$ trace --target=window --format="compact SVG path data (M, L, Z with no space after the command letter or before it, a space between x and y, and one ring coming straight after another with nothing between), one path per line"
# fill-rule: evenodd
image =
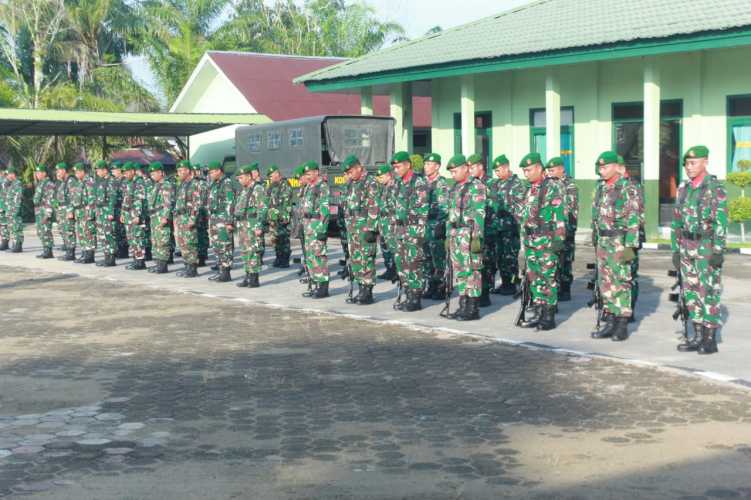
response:
M249 150L252 152L260 152L262 140L262 136L259 134L256 134L249 136Z
M278 131L269 131L267 134L267 148L270 150L276 150L280 148L281 144L281 133Z
M455 154L464 154L468 156L473 153L479 154L484 158L486 170L492 161L492 113L487 110L482 112L476 112L474 121L475 129L475 138L474 151L466 152L462 151L461 126L461 113L454 113L454 146Z
M369 148L371 145L371 139L372 131L368 128L346 128L344 131L344 144L346 148Z
M574 107L562 107L560 113L561 126L560 147L561 158L563 159L565 168L568 175L573 176L574 166ZM530 112L530 147L532 151L540 153L544 160L547 159L546 144L546 113L545 109L532 109Z
M743 96L730 96L727 101L728 113L728 168L729 172L734 172L751 170L751 95Z
M303 128L294 128L289 130L289 143L291 147L299 147L304 145L303 134Z

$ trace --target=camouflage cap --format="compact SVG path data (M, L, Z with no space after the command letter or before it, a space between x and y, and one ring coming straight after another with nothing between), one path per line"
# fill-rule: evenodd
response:
M279 172L279 168L276 164L272 164L267 168L266 175L269 176L275 172Z
M63 170L67 171L69 167L68 167L67 163L63 162L60 162L56 164L55 169L59 170Z
M618 156L616 152L610 151L606 151L601 153L597 159L596 164L598 167L610 164L618 164Z
M352 168L356 166L360 165L360 161L356 155L352 154L345 158L341 165L342 169L345 173Z
M683 159L684 161L690 158L708 158L709 154L709 149L705 146L701 145L697 145L692 147L685 152Z
M493 162L494 168L496 168L503 165L509 165L510 163L506 155L502 154L495 158Z
M466 164L468 162L467 161L464 155L458 154L459 155L454 155L449 161L447 165L447 169L449 170L453 170L453 169Z
M376 171L378 176L384 175L388 174L392 172L392 168L390 165L384 164L378 167L377 171Z
M47 172L47 168L46 165L42 164L39 164L34 167L34 171L37 172Z
M119 168L124 172L134 170L133 164L131 161L127 161Z
M394 153L394 154L391 159L391 164L398 163L406 161L410 161L411 163L411 159L409 153L405 151L401 151Z
M317 162L311 160L303 164L304 168L304 172L307 172L315 170L319 170L320 168Z
M549 159L546 165L545 166L546 169L552 168L560 166L564 166L563 158L559 157L554 157L550 159Z
M176 168L179 168L177 169L184 168L190 170L192 169L192 166L189 160L181 160L177 163Z
M73 165L73 170L76 171L85 171L86 169L85 164L82 162L78 162Z
M110 167L111 170L122 170L122 162L119 160L115 160L111 162Z
M97 161L96 161L94 165L95 169L108 169L108 164L106 160L101 159Z
M466 163L470 165L479 164L481 163L484 164L484 161L481 155L475 153L466 158Z
M439 163L439 165L442 161L442 159L440 155L436 153L430 153L424 158L424 162L432 162Z
M163 166L161 162L157 161L156 161L149 164L148 171L149 173L157 171L163 171Z
M222 166L221 162L214 160L215 161L210 161L208 164L208 169L209 171L216 170L223 170L223 166Z
M532 165L538 164L542 165L543 163L542 159L540 154L536 152L532 152L525 155L522 159L520 163L520 168L525 168Z
M251 163L253 164L248 164L240 167L237 171L236 175L240 176L241 175L246 175L259 170L258 165L258 163Z

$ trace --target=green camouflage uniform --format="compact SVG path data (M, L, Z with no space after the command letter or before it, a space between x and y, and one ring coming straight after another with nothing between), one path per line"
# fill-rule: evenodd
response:
M115 197L114 211L115 215L114 224L114 232L118 250L117 253L119 257L127 257L129 253L128 245L127 232L125 226L120 219L122 212L122 206L125 177L118 178L112 177L112 181L113 193Z
M330 193L328 183L321 176L315 184L306 186L302 194L301 203L301 210L305 248L305 258L308 271L313 282L320 284L329 282L329 274L327 252L327 234L330 214L329 205Z
M6 179L4 170L0 170L0 238L3 242L7 242L9 239L9 229L5 212L5 194L9 181Z
M644 195L643 187L639 181L632 178L626 177L630 184L629 188L632 192L631 196L635 197L638 201L639 211L639 243L638 250L642 249L642 244L646 241L645 226L645 218ZM635 257L631 263L631 275L632 311L634 313L639 294L639 281L638 277L639 267L639 253L637 250Z
M149 204L150 195L154 187L154 182L148 174L140 176L137 172L136 179L139 179L143 186L145 195L145 209L144 232L146 244L145 251L146 256L147 259L151 258L152 252L152 239L151 229L153 226L151 223L151 219L150 215L151 211ZM140 173L143 170L139 170Z
M400 279L406 289L421 293L424 286L423 277L424 247L427 220L430 207L428 203L428 186L424 177L411 171L403 178L396 176L395 181L396 185L394 199L395 238L397 247L395 254L396 268Z
M54 182L48 178L45 178L40 182L36 186L33 199L37 234L40 240L43 249L51 250L54 245L52 229L54 214L54 209L53 205L54 201L56 187Z
M288 261L291 253L290 242L290 225L292 217L293 195L292 188L287 179L283 178L276 183L270 182L267 189L268 211L268 222L270 237L270 242L274 247L277 258L284 261Z
M96 201L94 187L94 179L87 174L83 179L72 185L70 193L70 202L74 212L75 222L75 233L79 248L83 251L93 251L96 247Z
M216 256L218 266L231 268L233 261L233 233L227 230L227 225L234 225L234 205L235 195L232 180L228 177L222 176L218 181L211 180L208 189L208 198L207 205L209 229L208 233L212 248Z
M482 242L482 285L481 289L483 297L489 297L490 290L493 289L495 278L497 257L496 254L496 243L498 235L494 219L499 205L497 179L487 177L477 180L482 184L485 189L485 207L484 228ZM489 300L485 305L489 305Z
M377 203L378 185L374 177L365 173L359 181L349 181L346 191L342 196L341 204L344 214L353 276L358 285L371 286L375 284L375 260L377 248L377 244L375 240L371 242L366 241L366 232L378 232L378 207Z
M209 188L208 183L202 174L201 168L195 168L192 181L198 187L200 195L200 205L199 216L197 224L197 247L199 259L205 261L208 256L208 250L210 245L209 230L208 197Z
M562 185L557 179L545 178L540 182L532 184L528 187L524 200L519 208L519 222L526 264L526 275L529 285L533 304L544 306L556 306L558 287L556 277L558 265L558 254L555 250L556 245L562 248L566 234L564 210L564 193Z
M426 177L428 192L428 203L429 207L424 248L425 257L424 264L424 275L426 280L432 280L438 287L444 280L446 261L446 251L445 247L446 233L446 224L448 205L448 198L450 189L448 180L439 174L432 181Z
M483 284L483 246L487 201L487 188L482 180L474 177L470 177L464 182L455 184L450 191L448 204L447 227L448 248L457 289L459 296L472 297L480 297Z
M720 299L722 290L721 275L721 266L713 265L709 262L713 255L720 255L725 251L728 219L726 190L722 183L714 176L707 174L696 188L689 179L682 183L678 190L673 216L671 240L673 252L678 252L680 256L680 269L683 280L686 303L691 321L714 330L720 326L721 318Z
M236 221L240 247L244 264L244 270L246 274L260 274L262 264L261 254L262 250L261 241L264 235L256 236L256 230L262 229L267 216L267 203L264 185L260 180L248 186L243 188L238 197L234 210L234 217Z
M378 184L377 202L379 210L378 221L378 227L384 260L387 270L392 263L396 250L395 227L395 198L396 184L393 178L389 184Z
M4 193L4 207L8 227L10 246L22 245L24 239L22 214L23 186L19 178L12 181L7 181L6 187Z
M175 201L175 183L173 178L164 176L160 182L152 182L147 198L147 202L150 218L150 231L152 254L153 258L157 261L169 261L172 249L173 212Z
M121 214L126 230L128 241L130 256L136 260L142 260L145 258L146 240L145 228L146 196L143 182L139 181L137 176L132 180L123 179L122 186L123 194L121 210ZM135 222L137 218L139 222Z
M71 192L75 190L75 185L79 183L76 178L70 174L64 181L57 181L54 206L56 219L63 243L63 248L67 250L72 250L76 248L75 220L67 216L73 213L73 209L70 198Z
M177 187L175 198L174 223L176 245L180 249L184 262L191 265L197 265L199 261L198 246L198 227L201 211L202 196L200 183L188 178L185 182L180 182Z
M639 246L639 201L635 196L629 180L621 176L614 183L601 182L595 194L592 212L592 221L593 241L596 246L598 284L605 311L616 317L627 318L632 315L631 286L631 261L624 261L624 252L628 246L633 250Z
M566 237L564 249L560 256L559 285L563 287L570 288L573 281L573 264L575 257L575 239L578 223L578 212L579 208L578 193L578 189L573 178L567 175L560 179L564 190L564 214L566 221Z
M115 223L115 206L118 195L117 191L116 180L109 175L102 177L97 177L94 186L94 195L96 207L96 224L97 246L103 251L105 255L115 255L117 247L114 227Z
M503 282L511 282L518 274L518 256L521 246L519 226L517 218L522 203L525 198L528 187L515 173L504 180L497 179L492 188L495 192L496 206L497 210L493 219L496 249L495 253L496 259L496 265Z

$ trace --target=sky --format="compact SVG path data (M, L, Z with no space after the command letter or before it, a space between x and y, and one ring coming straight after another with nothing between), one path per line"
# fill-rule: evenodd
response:
M496 14L529 2L531 0L364 0L374 8L377 16L382 20L397 22L405 28L407 37L412 38L417 38L423 35L430 29L436 26L446 29L470 22L485 17ZM158 86L148 65L142 57L130 57L126 62L137 80L156 93L164 101L164 97L158 94Z

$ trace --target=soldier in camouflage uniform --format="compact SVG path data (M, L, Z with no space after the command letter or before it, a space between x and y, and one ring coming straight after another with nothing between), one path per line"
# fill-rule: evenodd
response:
M104 160L100 160L95 163L96 177L94 187L97 245L102 250L104 259L95 264L100 267L112 267L116 265L117 242L115 232L115 207L118 196L118 189L113 178L109 174L108 163Z
M301 260L301 267L298 271L298 276L305 274L307 269L305 263L305 246L303 228L303 220L301 210L302 200L305 186L304 165L298 165L293 171L293 179L297 180L298 188L293 192L294 200L292 212L291 232L291 236L296 238L300 241L302 253ZM300 280L307 282L307 275Z
M36 185L33 199L37 234L40 240L42 247L42 252L36 258L47 259L53 258L53 249L54 243L53 238L52 227L54 216L54 211L55 183L48 178L47 169L46 165L36 165L35 172Z
M168 265L172 249L173 212L175 201L175 184L172 178L165 176L164 168L161 162L152 162L148 168L151 184L147 197L147 203L151 228L150 232L152 253L156 264L147 270L160 275L168 272Z
M19 178L15 167L8 167L6 174L7 183L4 193L4 207L7 223L9 227L9 248L12 253L21 253L24 239L22 214L23 186Z
M202 195L200 183L194 182L192 178L193 168L188 160L181 160L177 165L178 183L175 196L174 224L176 246L180 249L184 264L184 270L176 272L177 277L193 278L197 276L197 268L199 264L198 245L198 227L201 214Z
M498 209L496 179L487 177L483 157L478 154L472 154L466 160L469 167L469 175L480 181L485 187L485 198L486 206L485 211L483 245L482 251L483 257L482 287L479 302L479 307L486 307L491 306L490 293L494 286L496 267L496 244L497 234L495 230L494 216Z
M531 316L519 325L525 328L535 328L542 331L552 330L556 327L555 316L558 301L557 297L558 287L556 277L559 256L564 247L565 239L564 191L559 179L545 177L542 159L538 153L530 153L522 159L520 166L530 184L519 212L519 221L526 265L526 277L532 297Z
M293 192L289 182L284 178L276 165L271 165L266 172L269 183L267 190L267 196L269 207L267 217L271 243L275 249L275 260L271 266L281 268L288 268L291 253L290 242L290 225L292 216Z
M111 163L112 185L115 196L114 231L117 244L117 249L116 258L128 258L129 252L127 234L125 226L121 221L121 211L123 195L123 185L125 181L122 172L123 163L116 160Z
M458 310L449 317L462 321L478 320L483 283L483 242L486 225L485 220L487 212L487 188L480 176L470 176L470 166L463 155L456 155L449 162L447 167L455 182L449 194L447 224L447 239L449 256L458 294L460 298Z
M635 322L635 310L639 292L639 281L638 277L639 265L639 253L643 244L646 240L644 196L643 187L639 181L629 176L623 157L618 154L618 172L630 182L629 188L633 197L638 199L640 219L639 228L639 245L636 249L636 255L631 264L631 286L632 308L632 313L629 319L630 324Z
M348 180L347 188L342 197L341 204L344 214L350 252L352 277L358 284L359 292L352 302L362 305L370 304L374 302L372 291L375 284L375 260L377 249L378 214L379 210L377 202L378 184L374 177L369 175L356 156L350 155L343 161L342 166Z
M125 268L129 270L145 270L145 256L146 240L144 227L146 206L144 184L136 179L135 165L128 161L123 167L124 180L122 185L123 193L121 212L121 221L125 226L128 239L128 244L133 262Z
M238 172L238 178L243 188L238 197L235 207L234 215L237 227L239 242L244 263L245 278L236 286L254 288L260 287L259 276L262 267L261 244L263 237L263 228L267 213L267 202L265 189L260 177L253 174L259 170L258 162L240 168Z
M395 211L394 194L396 187L393 172L390 165L381 165L376 172L376 179L379 185L379 190L377 196L377 202L379 210L378 221L378 230L382 247L387 252L393 256L397 246L395 236ZM392 281L398 279L394 268L394 270ZM387 267L387 274L389 265L384 257L384 263Z
M426 281L428 282L424 297L436 300L445 300L446 286L445 279L446 257L445 243L446 235L446 223L449 187L447 179L440 174L441 158L437 153L431 153L424 158L424 172L428 187L428 201L429 207L424 248L425 258L425 268L424 273Z
M329 187L327 182L320 174L319 165L314 161L308 161L304 165L306 187L301 200L301 210L305 247L305 260L312 287L312 291L309 295L314 298L324 298L329 296L329 274L327 252L327 238L330 213L329 208Z
M221 162L214 161L209 164L209 173L210 183L208 189L208 199L207 204L210 242L216 257L219 272L209 278L209 280L220 282L227 282L231 281L230 271L233 263L233 236L235 228L234 221L234 207L235 195L231 179L224 174Z
M593 338L610 338L615 341L625 341L628 337L627 324L632 313L631 288L631 263L636 255L636 249L639 244L639 201L634 197L629 181L619 174L617 153L606 151L599 156L596 163L603 181L595 196L592 211L592 222L593 240L596 249L597 281L603 303L605 323L600 330L592 333Z
M76 239L81 250L81 256L75 263L94 263L94 257L96 246L96 207L94 187L95 182L93 178L86 173L86 166L78 161L73 168L75 177L78 181L70 191L70 201L74 211Z
M396 174L394 199L395 203L395 238L397 246L397 250L395 254L396 266L402 286L406 291L407 301L396 306L400 310L409 312L422 310L421 298L424 285L423 277L424 247L427 220L430 207L428 203L428 187L425 178L414 173L409 155L405 150L394 154L391 161L392 166Z
M63 249L65 253L62 257L58 257L59 260L70 261L75 261L76 238L75 233L75 217L70 198L71 194L78 182L76 178L70 175L68 171L68 165L64 162L60 162L55 167L57 181L54 208L55 212L55 216L63 244Z
M0 250L7 250L9 247L9 230L5 210L5 197L6 187L8 183L6 176L5 165L0 162Z
M197 163L193 165L193 172L192 181L200 194L200 204L199 217L197 225L197 237L198 267L202 267L206 265L206 261L208 258L208 252L210 244L209 231L208 199L209 185L206 179L201 165Z
M559 257L558 285L559 283L558 301L571 301L571 286L573 282L573 264L575 256L575 239L578 223L578 189L573 179L566 174L564 160L558 156L549 160L546 166L546 175L560 180L564 190L564 215L566 219L566 237L564 249Z
M147 201L150 199L150 194L154 186L154 184L149 174L148 169L150 167L142 165L140 162L135 162L136 171L136 180L143 185L145 196L145 210L144 231L146 244L145 251L145 256L144 260L148 261L152 260L152 243L151 228L152 226L150 216L151 211Z
M521 246L518 220L519 209L526 195L527 187L524 181L520 180L516 174L512 174L509 161L505 155L499 155L493 162L496 181L490 188L496 201L496 212L493 217L496 251L495 249L496 267L499 272L501 283L493 292L505 296L513 296L516 292L516 283L518 279L518 256Z
M683 352L696 351L700 354L712 354L718 351L716 333L721 321L720 299L722 290L721 276L728 224L727 195L723 184L707 172L709 150L704 146L694 146L684 154L684 167L688 179L679 188L671 226L671 241L674 267L680 271L683 281L685 302L694 328L694 338L678 346L678 350Z

